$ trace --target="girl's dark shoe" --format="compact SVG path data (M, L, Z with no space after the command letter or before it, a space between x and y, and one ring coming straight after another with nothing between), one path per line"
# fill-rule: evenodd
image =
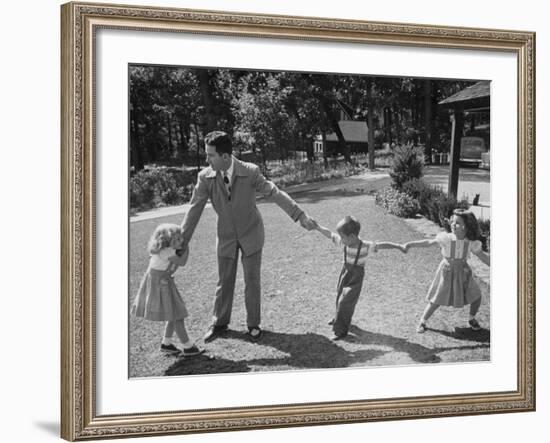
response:
M178 354L181 352L180 349L179 349L172 344L167 345L163 344L161 344L160 348L161 352L167 354L171 355Z
M194 346L193 346L189 348L184 348L181 354L181 356L186 357L191 357L199 355L205 352L205 349L197 347L195 344Z
M477 331L481 329L481 327L480 325L474 317L473 319L469 320L469 324L471 328L473 331Z
M426 332L427 328L426 324L424 322L420 322L416 329L417 334L418 333L422 333Z

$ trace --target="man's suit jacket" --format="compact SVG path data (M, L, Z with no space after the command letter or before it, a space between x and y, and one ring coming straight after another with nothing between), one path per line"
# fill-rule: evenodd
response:
M304 213L288 194L278 189L274 183L265 179L257 165L241 161L233 157L234 166L231 184L231 200L228 195L221 172L214 171L209 167L200 172L190 203L190 207L182 224L183 235L186 241L190 240L203 211L205 205L209 198L218 216L217 229L217 252L219 256L228 257L235 257L237 246L240 245L245 256L256 253L263 247L265 235L262 218L256 204L256 193L258 192L281 207L295 222Z

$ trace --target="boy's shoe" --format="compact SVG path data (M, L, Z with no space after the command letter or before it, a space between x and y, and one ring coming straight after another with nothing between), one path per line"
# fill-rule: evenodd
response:
M188 348L184 348L181 354L181 356L186 357L190 357L199 355L205 352L205 348L200 348L195 345L191 346L193 347Z
M420 322L416 329L417 334L418 333L423 333L427 331L427 327L425 322Z
M161 344L160 348L161 352L162 352L169 355L179 354L181 352L180 349L179 349L172 344L167 345L163 344Z
M260 327L259 326L255 326L253 327L248 327L248 330L247 335L254 340L258 340L261 336L262 335L262 331Z
M208 330L204 336L204 341L206 342L210 342L214 340L224 333L228 328L228 326L226 325L211 325Z
M481 327L480 325L475 318L471 319L470 319L468 323L473 331L477 331L481 329Z

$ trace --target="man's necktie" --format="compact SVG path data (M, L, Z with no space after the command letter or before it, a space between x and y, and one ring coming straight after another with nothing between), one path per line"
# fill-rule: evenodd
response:
M223 178L227 192L229 201L231 200L231 188L228 176L224 172L224 178Z

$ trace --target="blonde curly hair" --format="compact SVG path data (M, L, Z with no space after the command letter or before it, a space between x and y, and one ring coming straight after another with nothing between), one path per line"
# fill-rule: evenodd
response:
M150 239L149 240L147 248L150 254L154 254L158 253L162 249L171 246L172 241L174 234L182 234L181 227L178 225L169 223L165 223L157 226Z

